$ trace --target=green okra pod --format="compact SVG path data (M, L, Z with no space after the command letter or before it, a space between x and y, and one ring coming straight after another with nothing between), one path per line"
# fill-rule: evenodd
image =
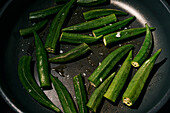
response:
M102 81L103 80L107 77L109 73L117 63L119 61L120 61L123 56L135 46L131 44L127 44L129 45L125 45L121 47L120 47L109 54L101 63L102 64L98 66L88 79L90 82L94 87L98 87Z
M127 29L123 30L113 33L109 34L105 36L104 35L103 41L105 46L109 46L114 43L117 43L121 41L126 40L133 37L141 34L146 32L146 28L130 28L132 29ZM152 30L156 29L154 27L150 27L151 31Z
M116 9L93 9L95 10L86 11L88 12L83 12L83 17L84 15L85 20L88 20L100 17L105 16L112 14L115 14L116 16L119 15L126 15L128 14L124 12Z
M31 73L31 68L30 70L32 58L31 56L22 56L19 61L18 68L18 72L19 78L23 86L32 98L33 98L39 103L46 107L51 109L57 112L58 113L60 112L60 109L53 104L41 89L36 82L32 74Z
M66 88L63 84L58 78L51 75L50 76L50 77L56 91L61 104L64 111L64 113L77 113L76 108L74 104L73 99L72 99L70 94Z
M40 10L33 12L29 13L29 20L33 20L42 19L53 14L57 13L61 10L64 5L58 5L60 6L56 6L41 10Z
M72 0L69 2L64 6L63 7L58 13L53 20L50 27L49 32L46 39L45 46L46 50L51 53L55 53L57 44L58 44L59 38L61 34L61 29L69 12L71 7L76 0Z
M65 63L66 62L71 61L83 55L92 49L85 43L82 43L82 44L65 53L57 55L58 56L53 57L48 59L49 62L61 63Z
M79 113L88 113L88 111L86 105L87 100L85 87L84 86L83 80L81 74L79 74L75 76L74 75L73 80L74 89L75 93L77 102L79 110Z
M49 69L48 64L48 60L46 51L43 44L40 39L37 33L36 32L32 32L34 33L35 40L36 52L36 60L37 70L39 78L41 88L42 87L48 87L52 86L50 84L50 82L49 72L48 67Z
M154 65L157 58L161 52L161 49L159 49L154 55L144 62L137 72L136 73L130 82L126 90L123 95L123 104L124 102L127 106L131 106L135 103L139 96L142 90L149 75Z
M131 17L127 19L117 22L113 24L108 25L104 27L94 30L92 30L93 35L96 37L101 35L105 35L115 31L119 30L119 29L124 27L128 24L133 20L134 20L135 17L133 17L135 16Z
M109 15L105 17L100 18L93 20L82 23L67 27L61 30L64 31L84 31L93 29L104 26L104 25L118 21L117 20L117 19L115 15L116 14L113 14Z
M102 37L102 35L97 37L94 37L86 35L73 33L68 33L64 32L61 34L60 41L61 42L63 42L75 44L87 43L87 44L96 42L97 41L101 39Z
M44 20L30 27L22 29L19 30L20 35L23 36L33 33L33 31L37 31L41 29L42 28L47 24L48 20L46 20L48 19Z
M105 80L104 81L99 87L95 89L90 98L87 104L85 105L92 110L94 111L92 112L96 112L96 111L102 100L103 96L105 93L110 84L110 83L112 80L115 74L115 72L113 73Z
M104 97L112 101L113 102L115 102L120 93L120 92L122 89L123 88L128 76L131 69L132 53L132 49L129 53L128 57L126 59L117 73L114 78L109 87L104 95Z
M145 61L149 54L151 50L153 38L152 40L152 34L148 25L146 23L146 34L145 39L143 43L141 48L131 63L134 67L138 67L141 66L144 61Z

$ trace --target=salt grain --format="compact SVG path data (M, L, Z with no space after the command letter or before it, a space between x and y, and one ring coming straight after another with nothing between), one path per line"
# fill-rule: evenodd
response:
M99 53L99 55L103 56L104 54L103 53Z
M83 73L84 78L86 75L86 73Z
M63 50L60 50L60 53L63 53Z
M68 78L70 75L67 75Z
M100 78L100 82L102 82L102 78Z
M89 35L90 36L92 36L91 32Z
M120 32L117 32L116 37L120 37Z

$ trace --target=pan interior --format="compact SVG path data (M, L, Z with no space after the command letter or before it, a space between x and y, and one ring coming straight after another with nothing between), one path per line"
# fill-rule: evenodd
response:
M165 98L169 98L169 96L165 96L168 92L170 84L169 82L170 78L168 75L169 71L169 65L170 63L168 58L170 54L168 50L169 46L168 42L170 42L168 38L170 35L167 29L170 23L166 23L170 17L165 7L161 4L155 2L156 6L153 8L152 1L154 0L149 1L145 0L144 1L122 0L123 1L112 0L110 5L108 5L97 7L78 7L73 11L70 19L68 22L67 26L73 25L85 21L82 16L82 12L87 11L92 9L103 8L108 8L119 9L130 14L127 16L118 17L119 20L122 20L131 16L136 16L136 20L126 28L144 27L145 22L149 24L149 26L156 27L156 29L153 33L154 41L153 53L160 48L163 50L157 61L155 66L139 99L135 107L131 108L124 105L121 100L120 96L117 103L113 103L105 99L99 110L99 112L109 113L113 112L126 113L142 113L151 111L152 112L162 106L162 105L157 108L154 107L159 103ZM28 16L29 12L34 11L45 8L55 5L53 1L41 0L33 1L35 0L29 0L25 1L19 0L11 3L0 19L1 42L4 42L0 45L1 47L2 55L0 56L2 60L1 67L0 83L1 89L1 95L4 96L12 108L24 112L39 112L44 113L48 112L51 113L54 112L42 106L29 96L29 95L24 89L19 80L17 72L17 68L18 62L20 57L24 55L33 55L33 61L35 61L35 53L34 38L33 36L25 37L21 37L19 34L19 29L27 27L31 25L30 21L28 20ZM135 56L141 46L145 36L141 36L135 39L118 44L113 45L113 47L109 48L104 47L103 43L101 42L90 46L93 52L76 61L65 64L50 64L52 74L60 79L69 91L73 98L76 102L72 80L72 77L80 73L84 76L86 89L88 89L89 85L87 79L102 61L110 52L114 50L120 46L127 44L134 44L135 48L133 54ZM46 90L44 91L47 95L58 107L62 109L56 93L53 88L50 90ZM77 46L76 45L66 44L61 44L58 53L65 52ZM42 39L44 43L45 41L46 37L49 26L48 24L47 27L39 33L39 34ZM35 65L33 65L35 78L38 82L37 74ZM120 62L117 66L115 70L118 69L122 62ZM136 71L136 69L133 69L131 77ZM93 35L89 32L86 32L87 35ZM55 55L49 54L50 57Z

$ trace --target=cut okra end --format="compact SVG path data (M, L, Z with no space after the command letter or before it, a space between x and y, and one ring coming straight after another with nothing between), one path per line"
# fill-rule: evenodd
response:
M131 63L133 67L139 67L141 65L137 62L133 61Z
M93 36L96 37L96 34L92 31ZM103 36L103 35L102 34L102 36Z
M132 100L131 102L130 98L124 97L123 99L123 103L127 105L128 106L132 106Z
M94 83L90 82L90 83L93 87L97 87L96 86Z
M50 53L55 53L55 50L49 47L46 47L46 51Z
M107 46L107 43L105 38L104 36L103 41L104 45Z

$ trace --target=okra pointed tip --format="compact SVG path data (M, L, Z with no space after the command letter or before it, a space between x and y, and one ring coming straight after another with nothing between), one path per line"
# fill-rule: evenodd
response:
M133 20L137 18L134 16L130 17L129 19Z
M154 27L150 27L150 30L154 30L153 31L157 29Z
M145 23L145 26L148 27L148 25L149 24Z
M156 51L156 53L152 56L154 56L158 57L162 50L161 47L160 49Z
M157 51L161 52L162 50L162 48L161 48Z

